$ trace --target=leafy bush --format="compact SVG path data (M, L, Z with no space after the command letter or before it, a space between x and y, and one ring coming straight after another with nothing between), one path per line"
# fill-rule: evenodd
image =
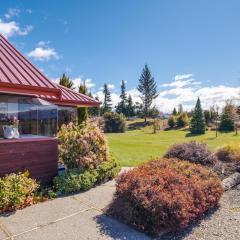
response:
M64 194L67 193L73 193L82 190L86 190L91 188L95 183L97 179L97 174L95 170L89 171L88 170L82 171L80 169L74 168L76 169L72 169L68 170L63 174L59 176L55 177L53 181L55 190L60 192Z
M169 127L172 128L175 126L175 119L172 115L170 118L169 116L168 123Z
M120 166L117 160L113 157L107 161L105 161L100 164L98 170L97 169L98 177L98 182L106 181L114 178L115 177L116 177L120 170Z
M178 161L175 159L163 159L150 162L120 175L117 181L115 198L108 210L108 214L112 215L127 224L130 224L142 231L154 235L158 235L161 231L168 230L173 231L185 227L193 221L199 218L208 210L216 207L223 191L219 180L216 175L200 165L192 164L186 161Z
M225 145L219 148L216 153L216 156L220 161L225 162L239 163L240 165L240 144L238 143L231 143L226 145Z
M182 160L186 160L192 163L198 163L203 165L207 165L212 164L216 161L214 156L208 148L206 144L198 143L194 141L190 141L192 142L187 142L179 144L175 144L172 146L170 148L167 152L164 157L167 158L176 158Z
M189 119L187 113L181 113L177 118L177 127L180 127L178 128L182 127L186 127L189 123Z
M54 188L55 190L64 194L75 193L73 192L83 191L87 190L91 188L97 183L109 180L115 177L118 173L120 169L119 165L116 159L112 158L107 161L102 162L97 169L91 170L80 170L79 168L71 169L68 170L63 174L54 178L53 182Z
M34 193L38 190L39 186L36 181L30 178L29 179L29 174L30 173L26 172L25 173L21 173L17 174L13 173L5 176L5 177L0 178L0 212L2 212L19 208L32 204L34 200Z
M99 129L96 125L86 123L78 126L71 123L67 125L62 125L62 126L58 134L59 144L59 155L60 159L69 169L73 168L88 169L96 169L103 161L107 161L109 158L109 153L106 139L103 133Z
M114 113L110 112L106 112L108 113L105 113L103 117L104 117L105 123L104 131L107 133L108 133L115 132L113 133L125 132L126 126L126 122L125 118L123 114Z

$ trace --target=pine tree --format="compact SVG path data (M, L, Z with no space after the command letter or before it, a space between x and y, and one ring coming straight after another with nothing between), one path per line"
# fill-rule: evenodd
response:
M100 108L98 107L92 107L88 108L88 114L93 117L99 116L100 112ZM99 102L99 99L97 95L94 99ZM92 95L90 95L88 96L92 97Z
M193 114L190 125L190 130L192 134L204 134L205 132L206 125L205 120L204 114L202 109L200 99L198 98Z
M183 106L184 105L180 104L178 106L178 114L184 113L183 112Z
M127 113L126 110L127 112L126 105L127 100L126 89L126 85L124 81L122 79L121 88L121 92L120 97L121 101L118 104L116 108L116 112L119 113L121 113L125 115L125 117Z
M103 89L104 99L103 104L101 109L101 113L102 115L107 112L111 112L112 108L111 99L111 94L107 84L104 84Z
M59 81L59 84L68 88L73 89L74 89L74 85L73 81L71 81L69 77L64 73L63 74Z
M147 65L144 66L146 67L144 67L141 75L139 80L139 84L137 88L137 89L141 94L141 98L143 105L143 112L145 120L145 124L147 118L148 112L151 106L154 99L158 96L157 91L157 85L153 77L152 76L150 71Z
M127 117L131 117L135 116L135 109L131 95L129 94L128 98L127 99L126 114Z
M237 113L237 108L230 102L226 102L226 104L224 108L222 113L221 118L219 129L221 131L234 131L235 125L235 120Z
M79 125L87 120L88 116L88 108L86 107L78 107L77 109L78 119L78 123ZM79 87L79 93L85 94L86 96L87 92L87 89L85 83L86 82L82 83L81 83Z
M174 107L172 114L174 116L178 115L177 114L176 108Z

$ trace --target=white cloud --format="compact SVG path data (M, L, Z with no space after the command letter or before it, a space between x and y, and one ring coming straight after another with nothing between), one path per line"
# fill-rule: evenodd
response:
M117 104L120 100L120 99L119 95L113 92L111 94L111 99L112 107L116 106ZM100 102L103 102L104 100L104 96L102 91L99 91L93 94L94 97L98 96L97 97L99 98Z
M1 19L0 20L0 33L1 33L6 37L8 38L14 35L26 35L33 30L33 26L31 26L29 25L23 28L21 28L17 22L13 21L5 22Z
M36 48L28 53L27 56L36 60L43 61L47 61L51 59L56 59L57 61L60 57L57 52L56 52L54 48L51 48L44 45L43 45L36 47ZM40 42L41 44L44 42Z
M233 87L221 85L219 86L202 86L201 82L196 81L193 74L185 74L183 75L177 75L173 77L173 81L169 83L165 83L164 85L169 88L161 91L160 90L159 96L153 101L153 105L155 105L160 111L165 112L172 112L173 108L179 106L177 105L182 104L185 110L192 110L196 103L197 97L200 97L201 102L204 109L209 109L209 107L213 105L218 105L221 109L224 105L226 100L236 99L240 99L240 87ZM137 89L132 89L126 92L131 95L134 102L141 102L140 95ZM111 93L113 106L119 102L119 95L113 92ZM96 93L96 94L102 102L103 99L103 95L101 91ZM179 84L175 83L179 82Z
M181 75L175 75L174 80L176 81L180 81L186 79L188 79L194 77L194 74L183 74Z
M95 83L92 82L94 81L90 78L85 78L81 76L71 79L73 81L75 89L76 87L76 89L81 85L79 84L83 84L85 81L85 84L88 90L91 90L91 88L95 87Z
M196 85L198 85L202 83L200 82L195 80L194 75L192 74L185 74L181 75L177 75L173 77L173 81L169 83L165 83L159 86L162 87L172 87L181 88L185 86Z
M173 108L178 106L178 104L182 104L186 110L190 110L194 108L196 101L197 97L200 97L202 104L203 108L207 109L213 105L218 105L219 107L223 107L226 100L239 98L240 94L240 88L236 88L222 85L220 86L210 86L206 87L202 85L200 81L196 81L193 74L184 74L182 75L177 75L174 77L172 82L161 85L163 87L169 87L169 89L161 91L158 97L155 101L155 103L160 110L166 112L171 112Z
M115 85L113 84L108 84L109 91L110 90L114 90L115 89Z
M110 91L115 89L115 85L113 84L107 84L108 88ZM103 90L103 86L98 89Z
M6 14L4 14L4 17L7 19L9 19L16 16L20 16L19 15L21 11L20 9L14 8L9 8Z

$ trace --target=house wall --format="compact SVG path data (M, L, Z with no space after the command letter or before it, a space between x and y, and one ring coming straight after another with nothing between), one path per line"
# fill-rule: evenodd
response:
M30 173L30 177L31 177L45 183L51 182L53 177L57 175L58 163L58 143L56 138L41 137L43 138L32 138L9 140L0 140L0 177L10 173L23 171L27 169Z

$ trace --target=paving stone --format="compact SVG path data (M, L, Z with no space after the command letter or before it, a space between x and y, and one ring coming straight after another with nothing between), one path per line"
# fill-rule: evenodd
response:
M146 240L150 239L149 237L132 229L127 226L120 223L102 214L98 211L94 210L90 210L80 214L64 220L27 233L16 237L13 239L20 240L37 240L41 239L68 240L85 240L89 239L94 240L122 239L131 240Z
M109 181L107 182L102 184L101 186L106 186L115 187L116 181L114 180Z
M90 208L75 200L70 197L63 197L65 198L60 198L42 203L37 204L15 212L10 214L0 215L0 222L2 222L12 234L18 234L25 231L32 229L40 225L44 225L56 220L67 216L83 210Z
M106 207L112 200L113 196L115 192L115 188L114 187L105 185L106 186L98 186L87 191L79 194L75 194L74 197L75 199L88 203L96 208L101 210L102 209Z
M0 228L0 240L3 240L7 239L7 235L3 232L5 231L2 231Z

